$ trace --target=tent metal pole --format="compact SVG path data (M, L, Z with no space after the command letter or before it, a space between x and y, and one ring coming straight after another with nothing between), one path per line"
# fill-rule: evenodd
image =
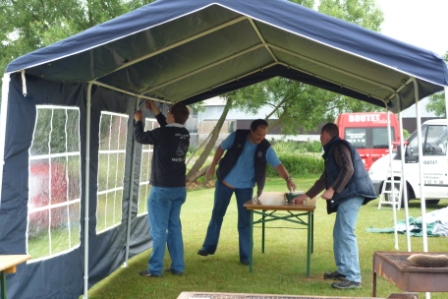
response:
M426 213L426 201L424 191L423 164L422 157L423 159L422 141L423 141L421 124L420 113L418 105L419 97L419 89L417 80L414 77L414 87L416 110L417 131L418 135L418 146L419 168L420 195L420 199L422 218L422 222L423 244L423 251L428 253L427 236L427 231L425 215Z
M0 160L1 158L0 165L0 210L1 208L1 201L2 203L1 196L2 185L3 173L3 169L5 161L4 158L5 142L6 130L7 116L8 106L9 96L8 98L9 93L10 75L9 73L5 73L2 80L2 100L1 104L0 125Z
M171 80L163 82L152 88L147 90L144 90L142 93L144 94L152 92L168 85L179 81L189 77L190 76L197 74L203 71L222 64L235 58L254 51L260 48L264 48L263 44L258 44L232 55L226 57L218 61L197 69L186 74L175 78Z
M136 156L136 149L137 143L133 137L133 141L132 158L131 173L131 178L130 183L131 181L130 193L128 209L128 217L127 230L126 247L125 260L124 267L128 267L130 236L131 232L132 212L132 208L134 192L133 193L134 187L134 183L133 185L134 179L135 166ZM136 103L136 111L139 106L139 104L140 98L137 98ZM131 122L134 122L133 118ZM138 197L138 192L137 195Z
M139 62L150 58L160 54L181 46L190 42L218 31L222 29L250 19L246 16L241 16L207 30L203 31L199 33L165 47L152 52L149 54L142 56L137 59L128 62L123 64L119 67L114 69L113 72L116 72L120 70L128 67ZM129 34L130 35L136 34L136 32ZM148 27L143 30L149 29ZM95 80L100 78L99 76ZM106 74L109 75L110 73Z
M86 137L85 178L85 203L84 234L84 298L87 299L88 297L89 275L89 203L89 194L90 188L89 184L90 176L90 155L91 117L91 104L92 100L91 96L92 88L92 83L87 84L86 107Z
M87 83L91 84L95 84L95 85L103 87L110 90L117 91L121 93L136 97L148 99L154 101L161 102L170 103L170 102L155 98L147 96L144 96L144 95L131 92L118 88L115 87L111 85L106 84L96 81L90 81Z
M395 181L393 169L393 150L391 133L390 128L391 130L390 121L390 112L388 109L387 114L387 128L388 132L389 152L389 161L391 176L391 188L393 217L394 225L394 231L395 249L398 250L399 248L398 241L397 224L396 205L395 200L396 196L395 187Z
M403 127L403 123L402 114L399 112L400 140L401 163L401 167L402 191L403 196L401 200L404 200L406 231L407 248L408 252L411 252L411 243L409 225L409 214L408 199L408 195L407 191L408 191L406 180L405 169L405 151L404 144ZM398 111L402 111L401 110L401 98L397 93L397 103Z
M377 86L395 93L395 91L393 87L386 85L368 78L366 78L342 69L314 59L308 57L299 53L294 52L268 43L269 47L288 54L310 62L320 66L322 66L336 72L355 78L373 85ZM331 82L328 78L324 78L324 80ZM341 83L332 82L335 84L341 85ZM345 84L344 87L348 87ZM302 71L304 70L299 70Z
M423 247L423 252L428 252L427 236L426 217L425 219L426 211L426 199L424 193L424 189L425 189L424 185L423 170L423 154L422 143L423 139L422 137L421 122L420 113L418 105L419 98L419 89L417 79L413 78L414 85L414 89L416 105L417 130L418 134L418 145L419 167L420 194L421 216L422 221ZM431 297L429 292L425 292L426 299L430 299Z

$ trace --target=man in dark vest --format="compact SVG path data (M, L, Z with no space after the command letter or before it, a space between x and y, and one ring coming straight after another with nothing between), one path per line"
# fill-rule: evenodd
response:
M267 162L269 163L286 182L287 187L290 191L295 190L296 186L288 172L281 162L265 137L267 132L268 124L264 119L257 119L252 122L249 130L238 130L227 137L217 149L210 167L205 174L207 179L212 178L215 172L215 166L219 163L214 199L214 206L204 243L198 254L202 256L214 254L217 249L221 226L232 195L235 194L238 208L238 222L240 262L245 265L249 265L250 243L250 212L243 205L253 197L253 187L257 182L257 196L261 195L265 183ZM225 156L221 159L225 150Z
M294 198L293 202L300 203L309 198L315 197L323 190L322 198L326 200L328 214L337 212L333 232L333 238L334 244L333 248L337 271L324 274L324 279L333 279L332 287L340 289L361 288L361 280L357 240L355 233L356 224L359 210L361 206L377 197L372 183L357 151L349 142L339 138L338 126L330 122L322 127L320 138L324 151L325 168L323 174L305 194Z

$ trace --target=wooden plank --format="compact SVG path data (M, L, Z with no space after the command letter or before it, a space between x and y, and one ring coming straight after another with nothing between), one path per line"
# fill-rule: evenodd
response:
M0 255L0 271L4 271L7 273L15 273L16 271L16 266L26 261L32 257L29 255Z

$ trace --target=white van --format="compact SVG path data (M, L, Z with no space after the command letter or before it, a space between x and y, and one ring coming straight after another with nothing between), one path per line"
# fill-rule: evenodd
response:
M448 198L448 183L447 128L448 121L445 119L439 119L427 121L422 125L423 153L423 174L425 198L428 204L437 204L440 199ZM407 190L409 199L414 199L420 196L419 171L419 164L417 132L415 132L409 137L405 151L405 177ZM369 175L375 187L377 194L381 193L384 182L391 179L390 168L389 170L390 159L388 154L373 163L369 171ZM402 174L401 157L400 149L394 154L393 165L394 181L399 182ZM387 184L385 189L390 191L390 183ZM399 185L395 183L396 189ZM389 193L384 195L391 196Z

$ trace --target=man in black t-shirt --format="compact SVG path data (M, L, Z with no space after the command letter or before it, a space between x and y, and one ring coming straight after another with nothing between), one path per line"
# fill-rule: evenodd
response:
M143 270L139 274L146 277L157 277L162 275L165 250L165 245L167 245L172 263L167 271L173 274L182 274L185 268L182 232L180 217L181 207L186 199L186 171L185 158L189 145L190 135L184 124L189 116L189 110L185 105L178 103L172 106L165 117L154 103L146 100L146 107L152 111L161 127L144 133L143 115L141 111L136 111L134 116L135 123L134 130L135 139L140 143L154 145L150 182L152 186L148 200L148 213L151 236L153 240L153 249L148 264L147 270Z

